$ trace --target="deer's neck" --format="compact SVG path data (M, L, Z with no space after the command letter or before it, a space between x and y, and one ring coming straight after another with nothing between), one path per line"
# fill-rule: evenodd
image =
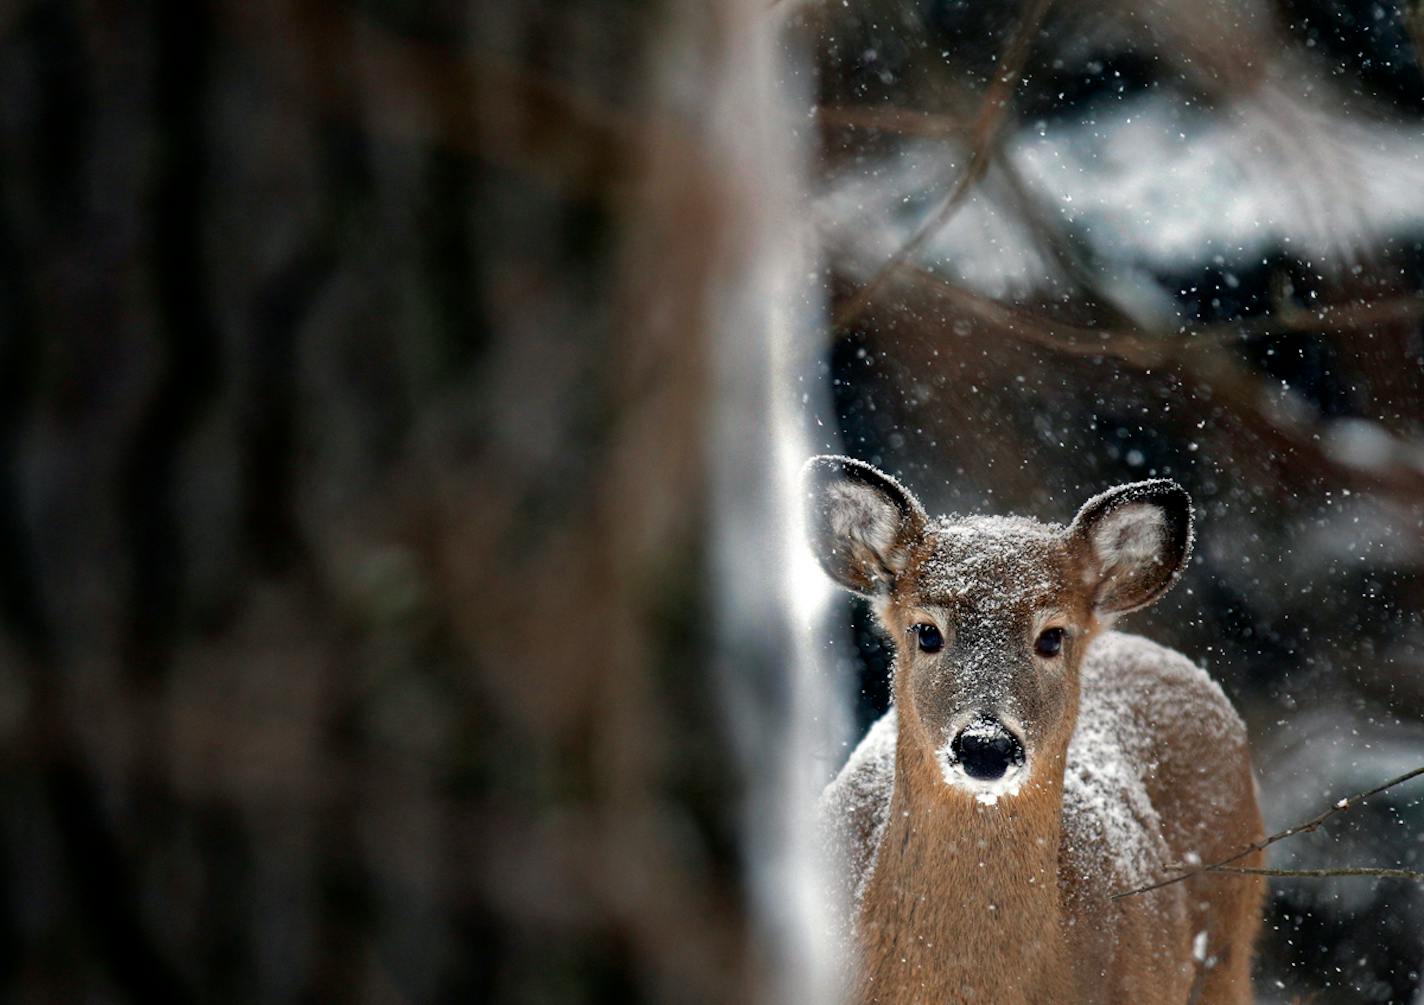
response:
M937 763L901 733L890 813L860 914L862 1000L884 1002L1008 1002L1065 1000L1068 988L1058 863L1061 828L1062 759L1037 765L1019 794L986 806L942 781Z

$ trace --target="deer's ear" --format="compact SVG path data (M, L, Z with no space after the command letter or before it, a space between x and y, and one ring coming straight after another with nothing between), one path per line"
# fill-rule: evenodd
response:
M1068 532L1079 551L1084 578L1093 592L1099 614L1112 615L1133 611L1153 603L1169 590L1185 567L1193 540L1192 504L1189 495L1179 484L1165 478L1119 486L1089 500L1077 514Z
M928 525L925 512L913 495L893 478L866 463L839 456L812 457L803 470L803 485L806 497L806 525L811 545L826 573L847 589L870 598L888 594L896 576L906 568L911 548Z

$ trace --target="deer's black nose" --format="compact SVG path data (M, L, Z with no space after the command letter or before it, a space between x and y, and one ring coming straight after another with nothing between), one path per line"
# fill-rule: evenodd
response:
M1011 768L1022 767L1025 757L1024 748L1018 738L1001 723L992 719L981 719L970 723L952 740L951 753L969 777L984 781L1000 780Z

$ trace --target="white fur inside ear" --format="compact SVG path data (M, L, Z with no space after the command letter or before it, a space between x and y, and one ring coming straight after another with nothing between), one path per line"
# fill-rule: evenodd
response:
M1164 514L1159 506L1140 502L1122 505L1104 515L1092 532L1091 541L1093 549L1103 571L1131 571L1148 567L1160 560L1165 545L1167 528Z
M827 512L830 529L835 536L865 547L892 571L898 572L902 559L893 553L899 529L900 515L894 505L882 494L869 486L848 480L828 487L827 496Z

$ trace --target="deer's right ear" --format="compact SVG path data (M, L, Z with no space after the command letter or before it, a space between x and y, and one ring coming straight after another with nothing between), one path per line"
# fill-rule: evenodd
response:
M803 485L806 497L806 524L811 546L826 572L845 588L869 598L888 594L896 576L906 568L911 548L927 527L926 513L912 494L893 478L864 462L841 456L817 456L808 461L803 470Z
M1082 549L1085 581L1093 587L1097 611L1108 616L1129 612L1150 605L1167 592L1181 574L1189 557L1193 536L1192 504L1188 492L1171 480L1158 479L1121 486L1094 497L1081 508L1068 532Z

